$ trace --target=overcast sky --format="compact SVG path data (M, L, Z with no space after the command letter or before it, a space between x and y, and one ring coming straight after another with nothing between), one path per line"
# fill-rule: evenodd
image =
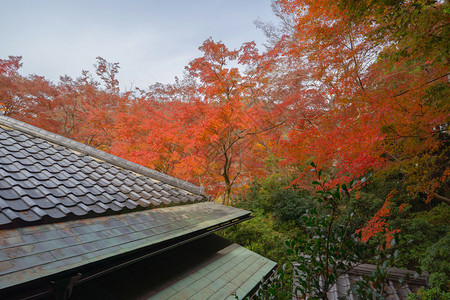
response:
M119 75L122 90L131 88L129 86L144 88L155 82L169 83L177 76L181 77L184 67L195 58L202 55L198 48L208 37L224 42L230 49L239 48L242 43L255 40L261 50L265 41L264 34L252 23L257 19L273 23L276 19L271 12L271 0L77 0L0 0L0 33L2 40L0 47L0 58L5 60L9 55L22 56L23 67L20 73L24 75L33 74L41 75L53 81L57 81L61 75L79 76L82 70L92 71L96 56L100 56L111 62L119 62L121 67Z

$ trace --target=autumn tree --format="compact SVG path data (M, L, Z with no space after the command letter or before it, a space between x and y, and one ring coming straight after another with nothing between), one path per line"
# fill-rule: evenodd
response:
M257 139L258 136L274 127L268 120L258 85L266 72L269 65L261 60L261 56L253 43L244 44L240 49L230 50L222 43L207 39L199 49L204 53L202 57L195 59L186 68L191 76L198 79L200 85L198 89L201 96L191 110L186 110L184 121L189 127L188 131L195 141L190 150L204 157L205 161L209 164L208 171L217 180L217 175L223 179L223 202L228 204L233 185L244 183L261 171L265 153Z
M263 134L277 126L267 118L270 111L267 107L262 90L264 76L270 68L267 59L263 59L253 43L248 43L236 50L230 50L222 43L207 39L200 48L204 55L192 61L186 68L186 76L181 80L176 80L174 84L153 84L148 91L141 91L141 98L131 101L124 112L120 114L116 128L117 134L111 152L161 171L206 186L211 193L222 196L223 202L228 204L233 187L243 185L263 172L264 159L268 149L263 144Z
M278 0L281 10L293 19L293 33L282 37L276 45L280 52L280 57L296 62L302 73L300 88L293 100L301 109L297 120L287 134L285 155L293 161L304 161L311 157L324 164L335 167L337 176L359 176L370 170L401 169L409 181L412 193L426 193L447 202L445 195L449 182L444 174L448 173L448 117L449 113L448 96L448 38L445 34L448 30L447 2L399 1L388 2L358 1L322 1ZM321 107L305 106L310 100L311 91L324 103ZM433 164L430 170L419 175L419 169L427 163ZM309 117L303 114L304 106L311 109ZM426 182L425 186L417 187L418 182ZM310 87L310 93L306 93L305 87ZM292 101L288 96L283 102Z
M118 64L112 64L99 57L96 72L105 83L105 89L101 89L101 84L87 71L83 71L81 76L75 79L68 76L61 77L59 82L55 84L41 76L34 75L22 76L17 72L21 66L20 57L11 57L7 60L0 60L0 85L1 109L4 114L58 134L71 138L89 145L103 149L109 148L111 144L111 139L109 131L113 126L116 111L120 105L121 99L128 95L120 95L118 91L118 82L115 77L118 71Z

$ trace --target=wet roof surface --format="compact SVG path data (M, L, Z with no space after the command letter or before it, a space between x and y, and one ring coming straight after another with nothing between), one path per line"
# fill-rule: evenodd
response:
M0 231L0 289L54 274L121 254L153 245L221 224L250 214L251 212L210 202L171 207L129 213L115 216L109 216L44 225L5 230Z
M124 212L187 203L193 203L207 200L202 189L191 184L127 161L90 147L4 116L0 116L0 228L23 226L31 222L47 223L58 220Z

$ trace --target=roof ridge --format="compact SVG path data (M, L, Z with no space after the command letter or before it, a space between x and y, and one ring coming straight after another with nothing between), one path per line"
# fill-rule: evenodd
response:
M87 145L80 143L76 141L51 132L45 130L26 123L0 114L0 124L25 133L45 140L71 149L92 157L112 164L119 167L151 178L196 194L200 194L204 195L204 187L200 187L186 181L181 180L171 176L129 161Z

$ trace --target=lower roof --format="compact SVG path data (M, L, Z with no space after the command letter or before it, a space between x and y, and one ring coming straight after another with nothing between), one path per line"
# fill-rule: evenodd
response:
M266 278L274 269L277 264L249 250L216 235L211 235L148 259L140 263L125 268L92 281L75 286L70 299L184 299L237 299L242 299L246 296L252 294L258 287L260 282Z
M89 219L4 230L0 230L0 290L9 287L65 272L74 272L81 267L96 264L102 264L106 260L144 250L149 247L153 247L151 251L157 251L156 245L162 245L166 248L187 239L212 231L219 227L248 217L251 212L210 202L171 207Z

